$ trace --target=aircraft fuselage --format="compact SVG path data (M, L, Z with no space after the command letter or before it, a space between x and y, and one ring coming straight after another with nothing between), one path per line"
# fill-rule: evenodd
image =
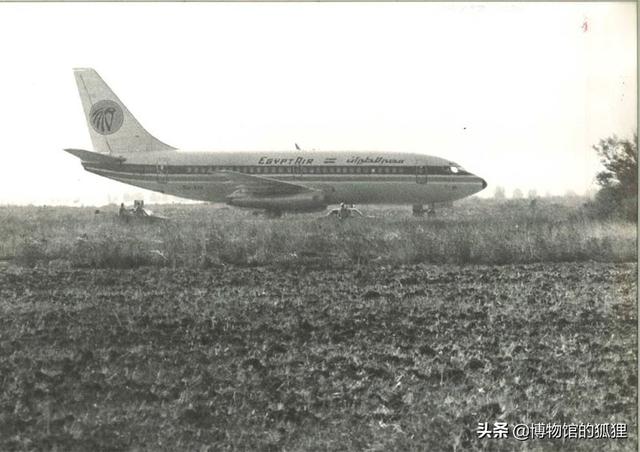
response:
M426 204L447 203L473 194L486 187L486 182L481 178L442 158L417 154L403 154L372 152L319 152L315 151L277 152L206 152L158 151L146 153L122 154L121 161L83 162L84 169L93 173L128 184L163 193L191 199L213 202L227 202L231 194L237 190L237 184L225 173L229 171L298 184L323 193L325 205L343 202L358 204Z
M306 211L321 210L332 204L343 202L357 204L411 204L415 205L446 203L471 195L485 188L487 183L479 177L466 171L455 163L439 157L404 153L330 151L320 152L315 151L193 152L180 151L149 134L96 72L90 68L77 68L74 73L89 132L95 152L79 149L65 149L70 153L80 158L85 169L93 173L128 184L180 197L211 202L225 202L233 206L279 211Z

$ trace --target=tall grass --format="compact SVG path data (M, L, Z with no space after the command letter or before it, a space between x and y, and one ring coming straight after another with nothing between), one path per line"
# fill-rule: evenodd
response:
M49 264L96 268L130 268L142 266L201 267L225 265L248 266L279 265L293 266L304 265L322 268L358 265L374 261L384 265L424 263L479 264L501 264L595 260L612 262L637 260L636 225L622 221L599 221L585 215L581 206L561 202L539 201L535 207L523 200L498 203L494 201L470 199L451 209L443 211L434 219L411 217L408 209L371 207L365 210L372 218L356 218L340 221L318 215L291 215L275 220L255 216L246 211L201 205L179 206L158 206L154 209L171 219L160 223L121 223L116 215L117 207L109 207L97 215L92 208L44 207L0 207L0 258L29 266Z

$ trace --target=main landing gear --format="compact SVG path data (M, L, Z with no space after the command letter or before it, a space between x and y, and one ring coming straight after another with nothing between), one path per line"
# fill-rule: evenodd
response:
M428 217L433 217L435 216L436 212L433 206L431 205L430 204L426 210L423 205L417 204L412 206L412 211L414 216L418 217L422 217L426 213Z
M280 218L282 215L282 211L278 210L267 210L263 213L265 213L266 218L274 219L276 218Z

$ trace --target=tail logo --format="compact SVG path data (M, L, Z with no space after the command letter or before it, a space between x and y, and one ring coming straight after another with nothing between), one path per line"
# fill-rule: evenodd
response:
M123 123L123 112L121 107L116 102L109 100L101 100L92 106L90 111L89 118L91 125L95 131L102 135L109 135L118 131L121 127Z

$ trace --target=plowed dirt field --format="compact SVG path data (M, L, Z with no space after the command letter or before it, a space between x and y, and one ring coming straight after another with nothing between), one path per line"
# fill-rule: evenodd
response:
M470 450L636 450L637 363L636 264L579 263L496 266L381 266L369 264L349 269L325 270L216 267L205 269L140 268L128 270L25 268L10 265L0 268L0 450L9 450ZM551 441L477 438L478 422L498 423L627 423L629 439Z

